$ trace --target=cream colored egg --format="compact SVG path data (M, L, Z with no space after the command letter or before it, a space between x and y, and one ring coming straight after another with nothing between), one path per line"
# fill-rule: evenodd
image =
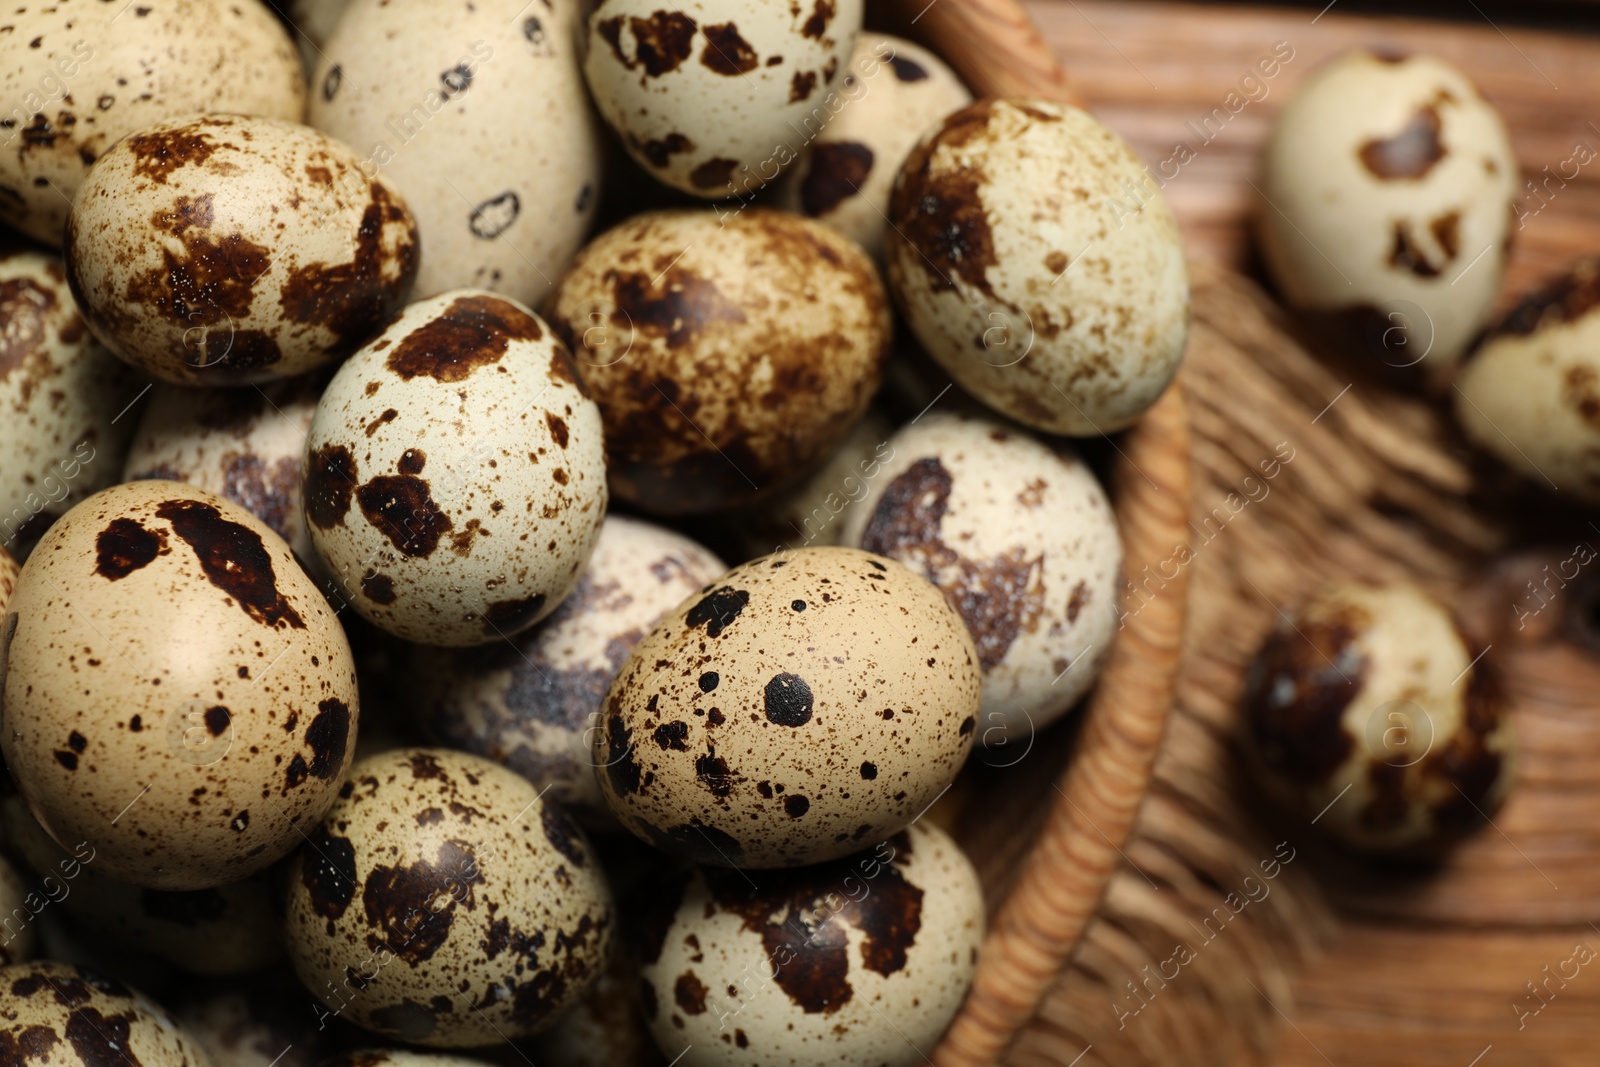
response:
M568 341L604 416L611 490L619 498L655 514L681 515L723 509L774 492L826 457L864 412L880 382L893 320L873 263L856 246L825 226L784 213L751 209L720 219L711 211L683 210L641 214L599 237L580 253L552 298L551 321Z
M32 901L28 900L31 890L30 884L10 862L0 857L0 915L4 916L3 932L0 932L0 966L21 962L30 959L34 954L36 932L30 921L18 921L19 916L31 916L32 908L28 905L42 902L36 895Z
M391 180L414 210L424 249L413 297L420 299L462 287L487 288L534 307L543 301L584 238L600 199L603 130L589 103L576 53L580 0L478 0L469 4L391 4L386 0L358 0L349 7L325 45L313 81L310 123L353 146L366 162L366 172Z
M295 376L347 355L375 333L404 300L417 267L417 234L410 210L384 176L367 177L354 150L313 129L291 123L231 115L204 115L175 119L134 133L106 152L84 180L66 230L68 274L89 326L120 358L170 383L197 385L237 385Z
M652 0L602 0L587 17L584 73L597 106L635 160L666 185L703 198L747 197L775 178L829 123L845 102L835 88L850 59L862 19L862 0L798 0L792 3L750 3L739 0L691 0L664 10Z
M590 845L558 804L546 803L529 781L486 759L444 749L405 749L363 760L354 767L340 800L290 864L287 918L289 954L302 981L330 1010L378 1034L428 1046L469 1048L502 1043L540 1031L581 998L604 967L614 923L610 894Z
M22 559L48 525L77 502L118 480L124 451L139 414L134 406L145 386L138 375L118 361L90 334L71 294L59 255L15 248L0 256L0 317L5 329L4 355L0 355L0 503L0 546Z
M114 1064L137 1064L141 1067L212 1067L198 1043L181 1030L167 1010L121 983L68 964L40 961L0 967L0 1049L6 1049L10 1062L58 1067L103 1067Z
M1600 503L1600 259L1585 259L1529 295L1487 332L1468 356L1457 381L1456 419L1470 440L1540 487L1573 495L1590 504Z
M1305 311L1338 314L1366 352L1393 368L1414 367L1435 375L1452 365L1488 317L1500 285L1511 231L1511 202L1521 173L1503 120L1461 71L1434 56L1393 57L1358 50L1343 54L1322 66L1301 86L1279 116L1268 143L1261 173L1257 214L1260 247L1271 274L1290 305Z
M699 544L661 527L615 515L605 519L596 547L576 587L547 620L507 642L496 642L477 649L423 652L405 667L422 726L441 743L496 760L529 779L590 824L614 826L595 779L593 736L609 686L635 644L684 599L725 572L728 567Z
M561 341L527 308L486 292L464 289L413 304L337 372L319 404L308 443L307 512L316 550L357 612L392 634L421 643L460 647L502 640L546 617L574 587L598 537L607 502L601 418Z
M0 24L0 96L8 112L0 121L0 220L44 244L58 245L70 207L91 165L124 136L175 117L204 111L236 113L297 122L303 117L306 95L303 69L295 48L267 5L219 0L144 0L116 3L99 0L53 0L47 3L13 5Z
M158 479L184 482L215 492L251 512L285 540L303 563L314 558L303 510L302 488L305 445L325 376L311 376L251 389L205 390L160 384L149 394L123 469L123 481Z
M1250 670L1242 700L1250 755L1260 781L1270 794L1307 818L1318 816L1318 827L1357 849L1424 855L1480 826L1502 803L1514 779L1515 741L1506 703L1493 663L1467 641L1444 607L1415 586L1342 583L1321 588L1268 638Z
M1077 435L1108 433L1128 426L1159 397L1175 375L1185 347L1189 317L1187 273L1175 218L1146 167L1123 140L1084 111L1057 103L987 99L955 113L913 149L896 183L890 206L889 282L912 330L927 351L962 387L986 405L1035 429Z
M244 510L204 490L168 481L119 484L78 505L49 531L23 571L0 629L0 686L6 720L0 750L28 806L54 839L70 850L85 842L96 852L96 871L152 889L206 889L245 878L286 854L335 799L356 733L357 693L352 654L337 619L277 534Z
M735 568L678 607L637 645L607 695L604 729L596 733L596 761L605 798L625 828L668 851L700 862L755 868L791 866L837 858L902 828L926 809L954 779L972 746L980 697L977 655L965 627L934 586L901 565L857 550L834 547L775 554Z
M1119 626L1115 605L1123 551L1111 503L1089 467L1066 446L1049 447L1025 432L989 417L931 412L889 439L890 454L862 500L843 515L844 543L900 561L938 586L972 632L983 677L983 707L979 743L992 745L1026 741L1073 706L1095 681Z
M957 845L942 831L920 822L849 857L803 870L749 873L705 868L662 894L660 905L672 919L650 924L651 934L641 946L647 1010L659 1050L688 1067L795 1067L837 1063L910 1067L923 1062L960 1006L972 978L984 925L983 901L976 873Z
M806 146L799 159L776 183L776 202L781 207L815 218L854 239L876 259L884 258L891 188L902 164L923 133L972 100L972 94L944 62L922 46L886 34L863 32L857 41L848 72L838 90L844 102L826 129Z

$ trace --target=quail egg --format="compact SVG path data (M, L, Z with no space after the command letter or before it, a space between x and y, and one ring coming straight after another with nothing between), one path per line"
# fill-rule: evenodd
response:
M972 747L981 686L976 651L963 623L935 587L900 564L858 550L834 547L781 553L738 566L677 607L636 646L608 693L603 728L595 732L600 788L616 817L637 836L697 862L756 868L790 866L836 858L902 828L924 811L954 779Z
M362 760L353 769L339 801L290 864L287 920L289 954L301 981L331 1010L373 1032L428 1046L477 1047L525 1037L546 1027L581 998L604 966L614 920L609 892L588 842L559 805L544 802L535 786L498 763L445 749L403 749Z
M1267 639L1248 674L1243 703L1249 751L1263 786L1271 795L1307 817L1318 816L1318 826L1354 848L1423 855L1478 826L1502 803L1512 784L1516 743L1493 663L1471 647L1444 607L1414 586L1341 583L1321 588Z
M909 325L925 349L962 387L986 405L1037 430L1076 435L1105 434L1129 426L1158 398L1175 375L1185 349L1189 316L1187 273L1175 218L1145 166L1123 140L1084 111L1061 104L1023 100L983 100L957 112L918 143L901 170L891 197L889 278Z
M664 11L654 0L602 0L587 17L584 72L597 107L635 160L667 185L702 198L748 197L776 177L827 125L844 104L834 86L849 61L862 20L863 0L816 0L754 4L737 0L688 0Z
M75 503L116 482L136 415L127 414L145 386L136 374L110 355L90 334L70 292L59 255L15 248L0 254L0 322L4 323L5 341L0 358L0 506L0 546L21 557L52 522Z
M957 845L942 831L920 822L850 857L799 870L749 872L702 868L683 885L668 885L658 905L667 912L640 946L646 1011L659 1048L688 1067L798 1067L829 1062L907 1067L922 1063L959 1008L973 974L985 922L978 875Z
M68 276L85 318L98 337L121 359L174 384L239 385L298 375L349 354L378 330L404 300L416 271L418 243L411 212L384 176L367 177L354 150L317 131L291 123L232 115L202 115L171 120L132 134L105 152L84 180L66 228Z
M245 510L204 490L163 480L120 484L79 504L51 528L22 572L0 631L0 691L6 713L0 751L28 806L53 839L70 849L85 841L96 851L96 870L149 889L196 890L240 880L288 853L335 799L356 733L357 688L350 648L334 614L278 536Z
M142 1067L210 1067L209 1061L197 1043L178 1027L171 1015L139 993L115 981L71 965L38 961L0 968L0 1058L15 1064L46 1064L56 1067L103 1067L132 1064Z
M800 159L776 182L777 205L819 220L858 242L876 259L883 259L891 188L902 164L924 131L972 101L972 94L942 59L914 43L889 35L863 32L857 41L849 70L838 91L844 100L832 122L803 150Z
M125 136L170 118L201 111L228 112L292 121L301 120L306 100L304 72L295 48L265 5L224 0L144 0L121 3L56 0L51 3L16 5L6 15L0 38L0 98L9 102L9 113L0 123L5 142L0 155L0 220L38 241L58 246L71 204L94 161Z
M1467 358L1457 382L1456 417L1469 440L1537 484L1572 493L1589 504L1600 504L1600 350L1600 258L1583 260L1527 297L1491 328Z
M611 488L617 497L655 514L695 514L749 502L823 460L862 415L880 382L892 324L887 299L871 262L854 244L823 225L785 213L752 209L721 219L709 211L685 210L644 214L622 224L586 246L558 285L552 304L552 322L571 346L604 416Z
M414 299L468 286L487 288L536 307L583 241L600 199L602 127L589 104L576 52L579 0L559 0L533 5L523 0L477 0L470 4L389 4L387 0L359 0L350 6L329 38L313 81L310 123L358 149L368 176L382 173L411 203L426 252L419 266Z
M1437 58L1350 51L1325 64L1300 87L1279 115L1265 150L1257 212L1260 251L1287 302L1303 311L1332 314L1345 327L1354 326L1364 349L1391 367L1442 370L1454 363L1487 318L1499 289L1511 232L1511 204L1521 173L1503 120L1459 70Z
M423 727L441 743L491 758L526 777L591 825L613 825L595 779L592 739L609 686L635 644L681 601L726 572L727 566L701 546L671 531L640 521L613 515L605 519L594 553L573 591L544 623L510 640L474 649L420 654L409 666Z
M575 585L599 535L607 503L601 418L560 339L523 306L483 291L461 290L413 304L337 372L319 404L309 439L306 503L312 542L358 612L378 626L408 640L451 647L481 644L513 636L551 613Z
M1003 744L1027 738L1065 713L1090 688L1108 652L1118 624L1115 602L1122 557L1120 537L1109 499L1088 466L1065 446L1050 448L1025 432L988 417L931 412L890 439L891 456L866 489L864 498L842 516L845 543L900 561L938 586L972 633L983 678L982 744Z

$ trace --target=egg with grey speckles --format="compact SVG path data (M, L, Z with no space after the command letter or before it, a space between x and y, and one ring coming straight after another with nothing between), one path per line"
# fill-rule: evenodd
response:
M938 586L972 632L983 676L984 695L979 744L997 745L1023 741L1064 714L1093 685L1118 628L1116 597L1122 562L1121 541L1111 503L1090 468L1065 445L1048 446L1024 431L990 417L932 412L900 430L889 442L891 453L861 501L843 516L844 542L900 561Z
M40 961L0 967L0 1048L6 1048L10 1062L48 1064L52 1067L103 1067L108 1064L131 1063L147 1067L210 1067L210 1061L197 1042L184 1032L168 1012L142 994L114 980L68 964Z
M0 220L41 242L58 245L71 202L96 158L125 136L172 117L203 111L238 113L299 122L307 100L303 68L291 42L266 5L225 0L145 0L111 3L88 0L57 0L44 4L14 5L0 40L0 99L7 101L5 149L0 155Z
M1345 582L1321 587L1268 637L1248 673L1242 705L1252 768L1268 793L1346 844L1365 850L1426 856L1478 827L1504 801L1513 781L1516 745L1505 697L1492 658L1473 649L1446 609L1420 589L1405 582L1379 586Z
M1129 145L1085 111L1044 100L982 100L950 116L911 150L891 196L888 265L891 287L915 337L959 385L986 405L1032 428L1061 434L1096 435L1126 428L1160 397L1177 372L1186 344L1189 316L1187 271L1175 217L1149 171Z
M428 645L466 646L498 641L526 629L555 610L576 584L598 538L607 500L601 417L563 344L540 318L514 302L484 291L460 290L413 304L340 369L322 396L308 441L306 507L315 549L359 614L396 636Z
M50 529L23 570L0 631L0 687L6 721L0 748L21 793L50 836L69 850L86 841L95 850L97 871L152 889L198 890L233 882L263 869L288 852L333 801L354 744L359 705L351 650L335 615L280 538L254 516L212 493L179 483L146 480L112 487L78 505Z
M681 604L637 645L609 691L595 749L600 785L615 816L638 837L698 862L757 868L791 866L837 858L908 825L952 782L972 747L981 687L976 650L964 625L935 587L898 563L853 549L832 547L781 553L738 566Z
M404 749L365 759L353 767L340 799L290 863L286 937L292 962L303 983L332 1010L376 1033L427 1046L471 1048L501 1043L543 1030L582 996L604 967L615 921L609 890L588 841L559 804L547 803L528 780L487 759L445 749Z
M689 1067L803 1067L824 1063L877 1064L900 1067L920 1064L955 1015L971 982L984 927L984 907L977 873L955 842L942 831L920 822L853 855L817 866L778 872L742 872L707 868L661 893L639 951L644 962L645 1008L659 1048Z
M592 737L609 686L635 644L686 597L725 572L728 567L699 544L671 531L632 518L607 516L594 551L575 589L546 621L510 640L468 650L424 651L404 667L423 728L443 744L491 758L528 778L592 826L615 827L595 780Z
M0 355L0 482L0 546L22 558L46 527L75 503L118 480L123 454L137 417L136 404L145 385L140 376L112 356L89 332L68 286L62 260L58 254L15 248L0 253L0 321L5 323L4 355Z
M351 148L318 131L291 122L209 113L172 120L132 133L105 153L88 173L74 203L64 236L69 278L89 326L117 356L161 379L178 385L239 385L292 377L347 356L380 328L408 294L417 267L418 239L411 212L391 182L368 167Z
M584 73L597 106L632 157L659 180L681 191L709 199L750 196L793 162L804 145L830 122L843 104L835 86L849 61L862 20L863 0L807 0L803 2L750 4L741 0L690 0L665 11L653 0L601 0L588 16L585 32Z

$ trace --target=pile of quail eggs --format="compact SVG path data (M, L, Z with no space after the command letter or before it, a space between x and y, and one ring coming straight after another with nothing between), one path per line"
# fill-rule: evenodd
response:
M0 269L0 745L9 777L0 804L0 1062L98 1065L727 1064L920 1063L958 1009L975 969L986 911L977 873L932 812L976 748L1028 744L1089 690L1116 634L1122 548L1107 493L1068 437L1130 426L1176 374L1188 325L1186 270L1172 213L1158 196L1130 215L1115 198L1143 169L1128 146L1083 111L1042 101L977 101L939 56L863 27L862 0L689 0L668 11L641 0L310 0L57 0L0 15L0 220L12 232Z

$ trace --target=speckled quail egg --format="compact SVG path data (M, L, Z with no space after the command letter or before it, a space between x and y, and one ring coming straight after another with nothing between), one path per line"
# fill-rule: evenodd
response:
M575 585L599 535L607 500L600 412L578 376L566 348L539 318L514 302L483 291L460 290L413 304L340 369L322 396L308 442L306 505L313 544L358 613L394 635L430 645L465 646L501 640L522 631L553 611Z
M1572 494L1591 504L1600 503L1600 306L1600 257L1581 261L1528 296L1492 327L1468 356L1457 381L1456 416L1468 439L1535 483Z
M902 828L926 809L953 780L973 744L981 687L976 651L964 625L935 587L900 564L858 550L833 547L774 554L735 568L675 609L636 646L608 693L603 730L596 730L596 763L605 799L624 826L648 842L699 862L756 868L790 866L836 858Z
M322 1008L286 968L247 979L223 983L190 983L175 1003L175 1016L182 1027L205 1051L216 1067L317 1067L332 1056L371 1043L372 1038Z
M302 119L306 96L304 72L294 46L265 5L224 0L144 0L114 4L103 0L54 0L50 3L15 5L0 22L0 98L8 101L9 114L0 119L0 220L41 242L58 245L71 203L94 160L127 135L173 117L203 111L239 113L291 121Z
M69 280L90 327L120 359L175 384L234 385L291 377L348 355L379 329L408 293L417 266L418 238L410 211L385 176L367 177L354 150L313 129L287 122L230 115L204 115L176 119L133 133L106 152L85 178L68 221L65 238Z
M800 160L782 174L775 187L777 205L819 220L849 236L879 260L884 256L891 188L902 164L924 131L972 101L972 95L952 70L932 52L904 39L877 33L860 34L849 69L838 91L844 100L832 122L803 150Z
M596 104L632 156L660 180L677 189L703 198L747 197L775 178L828 123L844 104L834 85L849 61L862 19L862 0L816 0L755 4L734 0L690 0L664 11L654 0L601 0L588 17L583 70Z
M684 210L643 214L620 225L585 247L558 286L551 307L552 322L568 341L604 415L611 489L619 498L654 513L693 514L749 502L826 457L864 412L879 384L892 324L888 303L873 264L854 244L823 225L785 213L751 209L720 219L710 211Z
M1400 57L1353 50L1325 64L1301 86L1278 117L1267 146L1261 174L1258 233L1264 260L1283 295L1296 309L1333 315L1342 327L1354 327L1363 349L1391 367L1436 371L1451 366L1487 318L1499 287L1511 232L1511 203L1521 173L1503 121L1460 70L1430 55Z
M96 871L153 889L204 889L243 879L285 855L334 800L357 732L357 688L350 647L332 611L278 536L248 512L207 491L173 482L147 481L115 486L76 506L47 533L21 575L0 631L0 689L6 715L0 750L28 806L54 839L70 850L85 841L96 850Z
M592 736L609 686L635 644L678 604L727 570L726 565L697 543L661 527L612 515L605 520L595 549L575 589L546 621L511 640L471 649L419 654L407 667L422 726L441 743L491 758L526 777L591 825L613 825L595 779Z
M254 514L284 539L303 562L314 558L303 510L303 475L305 444L326 376L315 375L249 389L209 390L159 385L149 395L123 469L123 481L159 479L184 482L218 493Z
M670 885L661 902L672 919L657 923L641 948L646 1009L659 1049L688 1067L799 1067L827 1062L905 1067L921 1063L955 1014L972 978L985 921L977 872L945 832L918 823L850 857L808 868L777 872L697 871L682 889Z
M1318 826L1351 846L1372 851L1425 853L1480 825L1503 801L1512 784L1516 742L1492 662L1474 651L1445 608L1415 586L1341 583L1321 588L1268 638L1249 671L1243 703L1249 749L1263 787L1272 795L1306 817L1319 816Z
M210 1067L210 1062L198 1044L182 1030L167 1010L121 983L74 966L55 962L37 961L0 968L0 1060L17 1064L46 1064L54 1067L106 1067L110 1065L137 1065L141 1067Z
M427 1046L477 1047L531 1035L546 1026L582 996L604 967L613 925L611 898L593 851L562 807L544 801L528 780L487 759L444 749L404 749L358 762L335 807L290 864L287 915L289 953L300 979L326 1006L368 1030Z
M1123 551L1110 501L1087 465L1066 447L1050 448L1025 432L989 417L932 412L899 431L889 442L890 453L860 503L843 514L845 543L900 561L938 586L972 633L983 678L983 711L979 743L998 744L1027 738L1066 712L1089 689L1106 657L1119 621L1114 607Z
M36 933L31 923L17 924L17 916L29 916L44 906L44 900L30 890L29 882L5 858L0 858L0 914L6 917L3 934L0 938L0 965L8 965L30 959L34 954Z
M986 405L1037 430L1078 435L1107 433L1128 426L1157 399L1175 375L1185 347L1189 315L1186 267L1174 215L1144 165L1123 140L1087 113L1067 105L1025 100L982 100L952 115L914 147L896 182L891 199L888 277L909 325L926 350L962 387Z
M583 240L600 199L602 128L589 103L577 57L578 0L530 4L525 0L476 0L472 4L392 5L386 0L356 0L326 44L314 78L310 112L312 124L358 149L370 176L382 172L411 203L426 252L419 267L414 297L420 299L465 286L488 288L533 306L542 301Z
M22 557L49 525L76 502L117 481L126 445L137 416L126 414L144 387L138 375L114 358L88 331L69 289L59 255L15 248L0 253L0 320L4 325L0 354L0 502L0 546Z

